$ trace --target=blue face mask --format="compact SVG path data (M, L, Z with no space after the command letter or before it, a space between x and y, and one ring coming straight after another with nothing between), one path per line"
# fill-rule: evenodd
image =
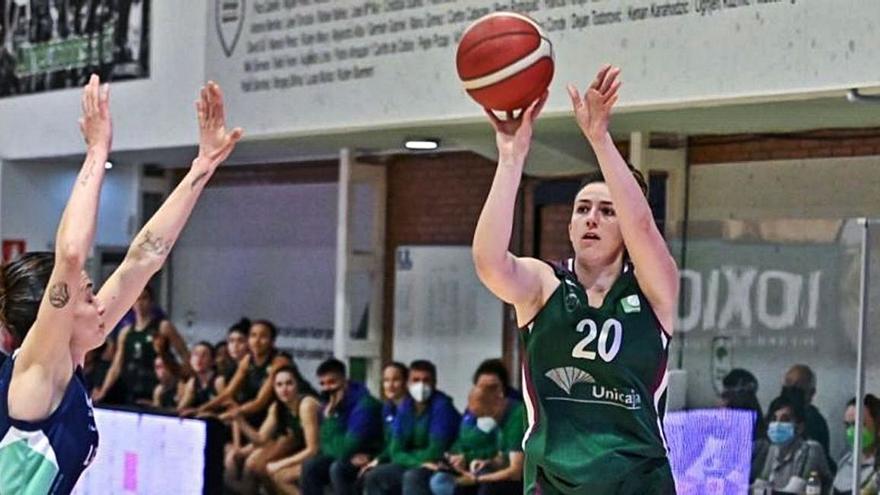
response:
M795 435L794 423L790 422L781 422L775 421L769 423L767 434L770 441L775 444L785 444L792 440Z

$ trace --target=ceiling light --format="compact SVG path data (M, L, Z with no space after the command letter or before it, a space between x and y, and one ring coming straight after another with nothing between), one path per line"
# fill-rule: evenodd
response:
M410 139L406 140L404 145L406 149L416 151L425 151L436 150L439 146L439 139L431 138L423 138L421 139Z

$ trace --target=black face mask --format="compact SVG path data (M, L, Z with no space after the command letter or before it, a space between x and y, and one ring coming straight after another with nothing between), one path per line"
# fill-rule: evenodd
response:
M337 389L325 390L321 391L319 395L320 400L323 402L329 402L330 400L341 388L335 388Z

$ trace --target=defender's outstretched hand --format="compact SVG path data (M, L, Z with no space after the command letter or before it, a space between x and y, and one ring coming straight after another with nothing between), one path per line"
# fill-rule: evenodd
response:
M108 154L112 143L112 127L109 100L109 84L101 85L99 77L93 74L84 89L82 97L82 116L79 120L80 130L89 150L97 150Z
M198 116L200 132L199 145L199 158L206 159L216 166L227 158L243 135L243 130L237 127L228 132L225 121L225 111L223 95L219 85L210 80L205 87L201 88L200 99L195 102Z

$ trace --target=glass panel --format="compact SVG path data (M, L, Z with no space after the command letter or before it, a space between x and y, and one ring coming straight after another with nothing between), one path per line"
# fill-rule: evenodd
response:
M756 469L748 478L768 478L770 461L763 462L771 445L767 431L768 421L790 421L792 412L772 405L805 401L803 421L794 414L796 435L816 440L822 447L826 464L835 465L846 445L843 418L845 405L854 395L856 353L855 336L859 307L860 239L856 222L836 219L765 219L749 221L690 222L685 243L678 239L670 243L682 269L680 315L670 352L670 369L681 370L670 375L668 404L672 408L688 408L688 422L674 415L670 416L670 445L675 446L679 435L698 440L695 455L671 457L681 493L742 493L749 467L742 456L728 455L732 449L742 449L743 435L749 434L756 440L750 457L757 462ZM722 406L751 409L764 415L751 433L736 426L734 416L705 417L692 410ZM775 481L777 490L787 485L802 493L812 470L823 471L827 485L832 481L830 472L823 465L797 467L799 480ZM716 429L706 429L705 421L715 421Z

